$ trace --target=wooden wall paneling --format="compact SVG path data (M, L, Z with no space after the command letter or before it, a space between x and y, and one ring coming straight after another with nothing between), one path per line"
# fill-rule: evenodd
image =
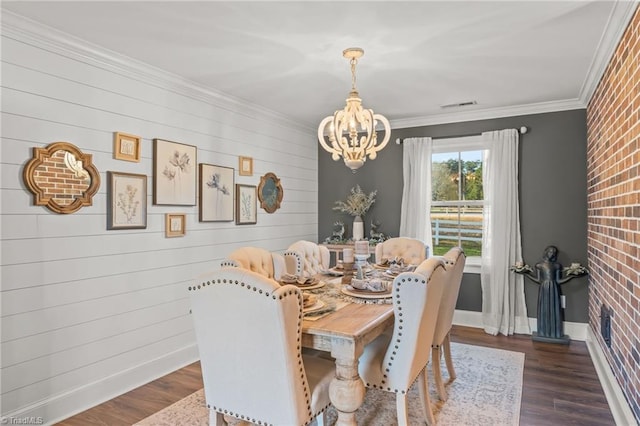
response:
M66 259L57 261L29 263L14 265L8 265L3 268L4 276L8 281L7 286L2 285L4 290L10 290L27 287L50 284L64 281L83 280L99 276L114 275L116 272L122 274L137 271L157 268L166 270L172 267L188 263L192 264L208 260L207 254L200 251L198 247L186 247L178 250L150 250L146 252L134 253L123 255L117 254L95 258Z
M15 411L22 407L27 396L39 402L54 397L64 397L66 393L87 385L114 375L122 375L122 365L127 365L131 370L153 360L160 354L169 354L179 348L185 348L192 345L194 337L190 331L174 336L167 335L166 338L139 348L133 348L114 357L98 361L61 374L56 376L50 375L47 379L32 383L24 383L21 387L3 394L3 409L9 412ZM36 410L40 407L30 407L30 410ZM126 381L126 376L120 379Z
M157 323L162 323L184 317L188 317L188 299L178 299L146 307L138 307L134 310L79 323L65 327L10 340L3 344L3 362L6 368L28 361L91 343L110 338L116 335L129 332L136 328L148 327Z
M3 372L3 392L9 392L23 386L35 383L91 365L120 355L129 350L134 343L137 347L144 347L155 343L167 337L191 332L192 328L191 319L186 313L183 317L167 321L163 321L129 330L74 347L34 358L6 367Z
M71 304L55 306L34 311L27 311L7 316L3 320L6 324L6 330L3 334L3 342L7 342L21 338L54 331L84 323L98 320L145 309L160 305L166 305L166 309L176 312L183 307L174 303L185 298L184 294L190 281L159 283L158 287L109 296L92 298ZM188 311L183 310L178 314L183 314Z
M145 113L139 116L127 115L123 108L130 100L123 96L116 96L110 93L113 98L107 103L94 101L90 104L82 104L62 98L65 94L78 92L79 88L69 87L59 92L45 94L28 92L28 88L3 88L3 96L15 104L19 104L23 107L15 109L14 113L38 119L48 120L69 125L86 126L87 122L95 121L95 109L105 113L95 125L95 129L106 131L123 125L123 116L132 122L127 127L139 127L138 123L154 124L164 128L165 134L153 136L196 145L203 139L211 137L199 128L202 121L190 114L181 115L173 109L157 107L160 118L152 114L152 106L144 103L135 104L132 108L135 112L140 107ZM274 137L239 127L233 134L236 146L249 145L250 141L263 139L267 143L253 147L254 156L262 156L267 161L274 158L287 160L288 155L299 161L305 159L299 155L292 156L292 144L284 142L285 138L295 139L296 132L283 134ZM309 160L313 160L313 150L307 148L304 153ZM91 94L90 99L101 99L101 92ZM43 85L47 87L58 87L53 81ZM102 147L111 153L111 145ZM296 164L290 157L288 164Z
M233 107L221 96L211 96L194 89L185 89L176 83L177 90L167 87L167 81L161 78L151 78L143 73L132 72L124 66L116 72L102 63L95 62L83 54L77 56L72 49L63 56L30 43L24 43L18 40L5 37L3 41L3 57L20 57L20 61L12 62L27 69L46 70L49 74L68 80L82 83L88 87L102 88L107 91L124 94L133 99L140 100L155 105L179 105L179 110L198 116L205 121L207 126L217 129L233 126L243 128L245 120L251 129L256 121L265 121L261 127L272 133L283 129L282 124L275 124L255 112Z
M229 251L244 245L254 245L281 252L298 238L316 239L317 228L317 150L314 131L260 109L244 105L136 64L129 68L125 60L114 60L66 45L62 39L51 44L41 33L18 32L3 26L2 151L2 218L2 350L3 386L3 415L44 415L48 420L62 417L123 392L185 364L197 357L185 290L192 277L216 267ZM152 138L161 138L191 144L198 148L198 161L237 168L237 156L252 153L256 173L276 172L282 179L286 192L281 215L259 215L257 225L239 228L232 223L198 223L196 207L152 206L149 186L147 229L106 231L106 171L113 170L152 175ZM104 181L91 206L65 218L33 205L20 178L21 169L31 155L32 147L67 140L91 155ZM142 162L135 164L113 160L112 140L115 130L142 136ZM187 214L187 234L181 239L164 239L164 213L178 210ZM257 175L242 181L257 184Z
M162 268L157 268L135 271L124 274L117 271L113 274L81 280L68 281L4 292L3 297L3 317L7 318L13 315L34 311L69 305L97 299L105 299L114 296L150 290L157 291L165 286L184 281L193 268L193 264L186 264L173 267L169 270ZM215 269L219 264L219 260L212 259L202 263L202 270ZM5 333L14 333L10 327L6 327ZM139 305L140 310L145 305ZM6 338L9 334L2 336Z

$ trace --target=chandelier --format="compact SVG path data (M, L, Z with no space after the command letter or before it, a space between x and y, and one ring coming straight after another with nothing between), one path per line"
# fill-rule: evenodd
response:
M358 59L363 56L364 52L362 48L349 48L343 51L343 56L350 60L352 79L352 87L344 109L336 111L333 115L323 119L318 128L318 138L320 143L325 150L332 154L332 158L335 162L342 156L346 166L354 172L362 166L366 160L367 156L372 160L376 158L377 152L384 148L390 139L390 126L388 121L384 116L374 113L372 109L363 109L356 86L355 70ZM382 142L378 144L376 128L378 122L382 124L385 133Z

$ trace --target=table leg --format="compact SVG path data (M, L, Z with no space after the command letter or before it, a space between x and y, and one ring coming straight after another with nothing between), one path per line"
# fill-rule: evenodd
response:
M358 359L362 352L362 348L357 346L352 342L334 342L332 350L332 355L335 359L336 365L336 376L332 381L330 385L329 394L332 405L336 408L338 415L336 425L340 426L345 425L356 426L355 411L363 404L366 390L364 384L358 374Z

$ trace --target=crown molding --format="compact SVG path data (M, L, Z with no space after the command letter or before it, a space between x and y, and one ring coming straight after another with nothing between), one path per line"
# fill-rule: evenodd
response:
M307 133L317 131L308 123L300 123L279 113L204 86L137 60L93 44L4 9L1 14L2 26L2 35L27 43L124 76L158 86L253 119L264 120ZM619 0L615 3L593 60L581 89L579 97L575 99L493 108L475 109L418 117L390 120L391 128L395 129L534 114L587 108L586 107L635 11L638 1Z
M621 38L633 16L639 1L616 0L599 43L594 57L580 91L578 98L565 100L505 107L469 110L404 119L390 120L391 128L396 129L488 119L579 109L586 108L619 43Z
M179 76L157 68L138 60L104 48L9 11L2 10L1 17L1 31L3 37L8 37L81 62L143 82L170 90L177 93L250 118L267 121L274 123L306 133L316 131L306 123L299 123L279 113L204 86Z
M597 48L596 53L590 66L586 77L581 89L579 99L586 105L587 105L596 89L625 31L635 12L638 1L617 0L615 3L610 15L606 26Z
M428 116L394 120L390 120L391 128L396 129L461 122L490 119L544 113L580 109L585 109L587 104L578 99L571 99L569 100L555 101L513 106L470 110L451 113L439 114L435 114Z

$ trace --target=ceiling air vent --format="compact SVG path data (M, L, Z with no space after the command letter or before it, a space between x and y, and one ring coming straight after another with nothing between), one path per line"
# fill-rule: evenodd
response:
M477 101L466 101L464 102L442 105L439 107L445 109L450 108L455 108L469 106L478 104L477 103Z

